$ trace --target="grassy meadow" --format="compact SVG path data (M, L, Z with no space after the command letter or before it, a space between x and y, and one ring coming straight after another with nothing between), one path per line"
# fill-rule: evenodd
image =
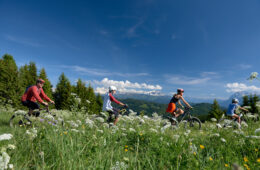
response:
M59 118L56 125L52 125L53 117L46 116L44 121L35 119L32 126L16 126L10 129L8 121L14 111L5 109L0 110L0 135L5 134L12 134L11 140L4 140L0 141L2 160L8 153L10 160L5 164L0 162L0 169L4 169L6 165L10 169L114 169L217 169L232 169L234 165L244 169L260 169L260 139L257 137L260 133L254 131L260 127L260 122L248 122L248 126L242 126L242 130L231 128L217 128L215 122L207 122L202 124L202 130L195 130L191 128L185 129L181 127L177 129L171 127L168 121L163 119L155 114L151 117L144 116L140 117L133 112L128 116L122 116L119 121L117 126L110 126L106 122L105 116L87 115L65 111L53 111ZM60 121L65 121L62 127Z

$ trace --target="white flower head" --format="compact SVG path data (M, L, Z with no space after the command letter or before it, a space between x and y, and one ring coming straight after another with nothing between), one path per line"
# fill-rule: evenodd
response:
M3 134L1 135L0 136L0 141L5 140L9 140L14 136L11 134Z
M129 131L132 132L136 132L136 130L132 128L129 128Z
M223 138L219 139L224 143L226 143L226 140Z
M96 120L102 123L104 122L104 119L101 117L97 117Z
M15 145L9 144L8 144L7 148L10 149L15 149L17 147Z

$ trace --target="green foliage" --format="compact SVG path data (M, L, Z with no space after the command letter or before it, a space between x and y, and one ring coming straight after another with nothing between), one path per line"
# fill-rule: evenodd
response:
M63 72L59 78L59 81L56 87L56 89L54 95L55 105L57 109L59 109L70 110L70 106L72 103L72 99L73 99L71 95L72 89L70 82Z
M0 61L0 99L1 101L4 105L11 104L14 106L18 106L20 102L19 103L20 99L21 89L19 85L18 76L18 69L16 64L15 61L11 55L7 54L5 54Z
M249 106L249 99L247 95L246 95L244 96L243 97L243 105L241 106Z
M103 104L103 100L100 94L98 94L96 98L97 110L97 111L99 114L102 110Z
M221 118L221 117L224 113L221 109L216 99L215 99L212 106L208 116L210 117L208 118L214 118L218 119Z
M47 96L52 99L52 87L51 83L47 77L47 75L44 68L43 67L40 71L40 74L38 78L40 78L44 80L45 82L43 88L44 91Z
M253 113L258 113L259 111L257 105L258 100L259 102L259 97L255 94L254 96L250 95L249 102L249 106L251 106L250 112L251 111Z

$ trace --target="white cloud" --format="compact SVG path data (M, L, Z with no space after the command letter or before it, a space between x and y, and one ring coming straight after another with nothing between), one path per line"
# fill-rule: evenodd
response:
M234 83L229 83L225 86L227 87L226 91L229 92L240 92L245 91L256 92L260 92L260 87L257 87L253 85L251 86L246 86L248 85L241 83L237 83L238 82Z
M110 80L108 78L104 78L104 79L100 81L94 80L93 83L96 87L97 85L96 92L103 94L107 92L108 91L108 87L112 85L117 87L118 91L121 93L131 93L144 94L148 94L155 93L163 89L162 88L160 85L152 85L144 83L136 83L138 82L133 83L127 80L126 81L122 81Z
M146 73L124 73L110 72L105 70L99 69L95 69L89 68L78 66L68 66L64 65L60 67L65 68L71 69L81 74L85 75L85 74L89 75L102 76L112 76L112 75L124 77L130 77L143 76L147 76L150 74Z
M38 43L37 43L30 39L22 37L17 37L10 35L4 35L4 36L6 40L14 42L20 44L34 47L38 47L43 46L41 45Z
M248 64L241 64L239 65L238 65L240 69L245 69L243 70L251 68L252 66Z
M172 76L172 77L168 75L165 77L167 78L167 82L172 84L181 85L193 85L206 83L208 81L212 79L209 77L194 78L194 77L178 76Z

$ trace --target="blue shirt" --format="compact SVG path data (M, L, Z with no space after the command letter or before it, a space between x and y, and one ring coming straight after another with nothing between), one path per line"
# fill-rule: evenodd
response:
M240 106L237 104L231 103L233 104L230 104L227 111L227 115L232 116L235 114L235 110Z

